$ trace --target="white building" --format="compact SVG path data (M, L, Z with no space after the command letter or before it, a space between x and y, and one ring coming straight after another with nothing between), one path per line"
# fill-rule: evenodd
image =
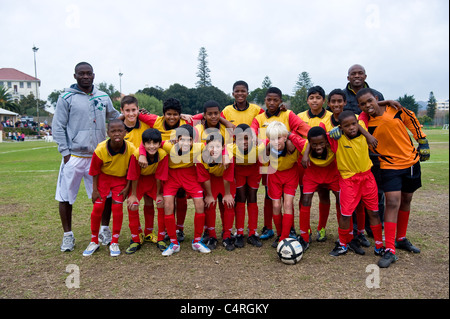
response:
M6 87L14 100L19 100L27 96L31 93L36 97L34 98L39 98L39 92L40 80L34 77L13 68L0 68L0 86Z
M437 101L436 109L439 111L449 111L449 100L440 100L442 101Z

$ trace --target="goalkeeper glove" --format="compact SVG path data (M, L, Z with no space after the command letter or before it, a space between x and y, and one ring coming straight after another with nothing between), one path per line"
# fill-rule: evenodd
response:
M337 140L341 137L342 134L340 129L337 125L336 127L329 131L329 134L330 138Z
M420 161L424 161L429 160L430 156L430 149L428 141L426 138L421 138L423 139L418 139L418 142L419 144L417 149L419 153L420 159Z

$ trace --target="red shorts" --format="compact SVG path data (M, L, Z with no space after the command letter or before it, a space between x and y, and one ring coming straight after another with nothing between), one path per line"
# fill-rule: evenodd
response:
M369 170L365 172L356 174L349 178L345 179L339 178L340 191L340 195L339 199L341 208L341 214L345 216L351 216L361 200L362 200L367 209L373 211L378 211L378 190L376 182L372 172Z
M299 158L298 165L297 170L298 168L298 177L299 175L298 185L301 186L303 185L303 179L305 171L305 169L302 165L301 162L301 158Z
M225 194L224 182L223 177L219 177L212 175L210 175L211 188L214 199L218 199L217 198L220 193L223 197ZM230 192L233 197L234 197L236 193L236 188L234 180L233 182L230 182Z
M260 184L261 176L259 169L259 163L248 165L234 165L235 173L236 188L243 187L246 183L250 187L254 189L258 189Z
M137 186L136 195L139 201L141 200L144 195L146 195L150 197L154 200L156 200L157 190L156 179L154 174L150 175L140 175ZM162 188L162 184L161 182L161 186Z
M282 195L285 194L295 196L299 178L298 173L298 169L296 165L291 168L283 171L276 171L275 173L267 175L267 185L268 183L267 192L268 196L273 200L281 199Z
M303 183L303 194L310 194L315 192L320 188L325 188L336 192L340 192L339 179L340 175L335 162L325 167L317 166L311 163L311 166L304 170Z
M97 187L100 195L104 201L111 192L113 201L122 203L124 200L123 195L118 196L120 192L126 187L127 183L126 176L120 177L110 175L102 173L100 173L98 179Z
M195 166L190 167L173 169L169 169L168 180L164 183L163 194L164 197L169 196L175 196L180 188L184 189L187 195L193 198L203 198L203 189L198 181L197 172Z

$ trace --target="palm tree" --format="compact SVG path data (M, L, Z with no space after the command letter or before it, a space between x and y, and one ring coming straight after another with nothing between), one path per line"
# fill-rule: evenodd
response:
M11 95L8 91L8 89L2 86L0 86L0 107L2 108L13 112L20 113L19 110L20 108L18 104L14 102L14 101Z

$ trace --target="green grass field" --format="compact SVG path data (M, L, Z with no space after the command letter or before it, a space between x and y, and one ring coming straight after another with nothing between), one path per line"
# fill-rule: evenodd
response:
M42 141L6 142L0 144L0 298L133 298L128 293L137 287L144 290L145 284L133 281L134 272L126 271L130 267L149 267L147 281L158 281L159 275L167 267L178 267L197 262L208 267L220 267L224 271L233 265L247 269L248 275L244 270L242 289L254 293L248 298L277 298L287 288L278 283L284 279L272 273L280 267L286 267L286 273L302 283L290 288L300 293L304 288L311 292L308 298L333 298L334 293L350 291L345 298L391 298L399 288L404 290L400 298L448 298L448 210L449 176L449 131L437 130L426 130L431 148L431 160L422 164L422 187L415 198L417 214L411 221L410 235L425 250L418 257L407 254L401 256L407 270L402 270L399 260L387 276L391 273L405 281L408 277L402 271L414 271L414 263L427 262L426 277L435 276L443 285L434 293L429 293L429 289L421 289L427 279L418 282L414 289L410 282L389 284L376 291L364 291L355 295L352 290L360 289L365 277L364 271L355 277L347 277L348 267L357 263L355 255L345 257L346 261L330 261L328 254L337 235L334 212L330 213L329 239L326 246L314 243L299 265L294 266L281 266L268 242L259 250L253 247L245 248L238 252L227 253L222 246L208 256L200 256L192 251L186 243L181 253L164 260L154 248L144 248L133 256L126 256L124 252L129 241L128 217L124 209L124 221L120 241L122 255L114 260L103 250L88 258L81 256L90 239L90 213L93 206L82 187L74 207L73 227L77 240L77 247L73 253L60 253L59 248L62 237L62 229L58 212L58 204L54 198L57 177L61 159L55 143L47 143ZM192 284L189 278L204 278L204 274L200 268L182 271L182 276L172 281L165 278L159 295L149 293L138 298L195 298L184 287ZM80 289L67 289L64 283L68 274L64 270L69 263L83 266L83 283ZM221 290L225 286L232 290L233 283L219 272L215 285L200 284L196 295L205 298L211 289ZM267 281L274 294L268 296L261 292L261 278L272 278ZM193 219L191 213L186 220L186 234L192 237ZM112 272L107 278L95 273L96 267L105 267ZM262 202L264 193L261 187L258 200L260 207L259 230L262 226ZM246 298L244 294L228 296L217 292L216 298ZM248 259L259 260L257 268L252 265L255 275L249 270ZM423 217L430 229L423 230L421 222ZM108 293L100 289L98 285L109 285ZM435 222L440 226L438 235L434 233ZM112 282L111 277L122 278L118 284ZM311 216L312 224L317 222L315 211ZM338 280L329 273L342 273ZM367 263L376 262L373 255L367 259ZM337 289L334 285L342 278L343 282ZM313 272L294 270L297 266ZM291 298L300 298L300 294L293 294ZM319 271L321 275L320 281L316 275ZM296 203L296 217L299 208ZM436 244L435 235L440 238ZM192 210L191 202L188 210Z

